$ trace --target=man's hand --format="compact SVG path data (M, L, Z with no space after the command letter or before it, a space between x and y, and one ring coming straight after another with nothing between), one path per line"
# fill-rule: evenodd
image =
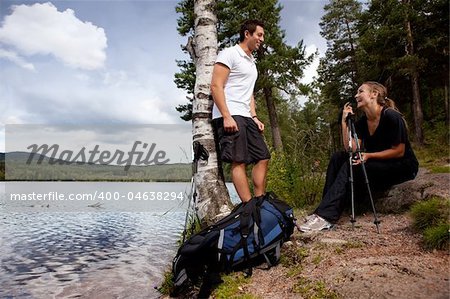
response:
M256 124L257 125L260 132L263 132L265 127L263 123L256 117L254 117L253 120Z
M239 131L238 125L237 124L235 120L231 116L229 117L224 117L223 121L224 121L223 127L224 125L224 131L227 133L233 133Z

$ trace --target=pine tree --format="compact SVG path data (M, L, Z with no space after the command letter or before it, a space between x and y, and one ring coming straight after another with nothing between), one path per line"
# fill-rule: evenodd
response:
M417 54L415 43L417 36L416 31L418 11L412 6L409 0L398 1L394 0L373 0L362 18L360 33L361 56L360 60L364 61L364 69L371 70L364 75L367 79L380 81L385 84L390 92L390 97L395 99L399 103L411 109L414 126L414 138L418 145L423 145L424 138L423 133L423 117L420 87L420 74L426 64L426 59Z
M303 71L312 61L314 55L307 56L301 40L295 48L284 43L285 34L279 26L281 6L274 0L263 1L251 0L224 0L217 3L219 49L233 45L238 42L240 24L247 19L259 19L265 23L265 43L256 54L258 72L259 76L255 87L256 101L264 99L269 116L273 148L281 151L283 147L278 121L276 106L277 96L280 92L288 94L304 94L308 90L300 81L303 75ZM189 10L192 0L185 0L177 6L177 11L184 14L179 20L179 30L181 34L189 31L188 23L192 21ZM183 72L176 74L176 82L178 87L183 88L190 87L186 80L195 75L187 62L178 62ZM188 118L190 114L190 108L189 104L179 106L177 110L184 113L183 118Z
M319 81L321 88L322 96L335 105L341 106L352 98L359 82L360 84L359 63L357 58L358 38L358 34L357 27L362 9L361 4L355 0L331 0L330 3L324 6L325 13L322 17L320 24L321 30L321 34L327 41L327 50L324 58L321 59L318 71L319 75Z

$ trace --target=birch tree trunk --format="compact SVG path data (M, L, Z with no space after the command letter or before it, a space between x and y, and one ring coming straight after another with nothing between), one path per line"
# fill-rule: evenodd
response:
M195 22L194 39L190 39L191 45L187 47L191 49L190 54L196 66L196 79L194 91L192 126L193 142L197 141L204 146L209 153L209 157L207 161L199 160L198 164L197 173L194 173L198 196L197 201L198 214L202 224L210 225L230 212L232 207L222 173L219 169L217 154L211 122L211 114L213 102L209 97L213 66L216 58L218 45L217 40L217 30L216 28L217 18L215 14L215 0L195 0L194 5Z

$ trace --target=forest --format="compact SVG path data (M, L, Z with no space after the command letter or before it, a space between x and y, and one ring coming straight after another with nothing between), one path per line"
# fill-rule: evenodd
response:
M327 40L327 50L321 58L317 76L311 84L301 84L305 69L319 53L307 55L303 39L294 46L286 44L284 31L280 26L280 13L284 7L276 0L260 1L227 0L217 2L214 10L217 17L217 30L218 50L237 43L239 26L243 20L250 18L264 20L266 33L264 45L255 54L259 76L255 89L258 117L266 124L265 137L272 150L272 159L269 167L268 188L295 206L312 205L321 192L326 167L331 153L342 148L339 115L343 105L353 98L359 85L366 81L377 81L387 86L389 98L394 100L407 121L410 139L422 165L437 160L448 163L449 126L449 36L449 10L448 1L440 0L375 0L364 3L353 0L330 0L324 7L324 13L320 21L321 35ZM180 71L175 74L175 84L188 92L187 104L176 107L182 119L189 121L194 117L192 102L194 95L196 69L194 59L177 61ZM182 50L190 53L195 17L193 0L182 0L176 9L179 14L178 30L181 35L189 37L188 43ZM299 103L300 96L307 99L303 105Z

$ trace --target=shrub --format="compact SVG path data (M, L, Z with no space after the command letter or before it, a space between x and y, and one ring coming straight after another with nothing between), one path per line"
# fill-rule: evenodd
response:
M449 234L450 236L450 225L442 223L438 225L430 227L425 230L423 239L425 247L429 249L448 249L450 239Z
M428 228L436 225L444 221L444 217L442 209L443 209L442 204L440 199L436 198L431 199L426 201L419 202L415 204L411 207L411 212L413 220L413 227L419 231L423 231Z
M279 197L283 199L292 206L300 208L313 205L319 201L323 186L324 180L324 173L316 161L306 157L288 157L284 154L274 152L270 161L269 170L267 178L267 189L275 192Z
M169 295L173 290L174 289L173 276L172 272L169 270L168 270L164 273L164 277L161 286L157 289L161 294L165 295Z
M423 239L424 247L428 249L443 249L448 248L450 238L449 237L450 232L449 215L449 210L450 200L445 200L438 198L433 198L426 201L420 202L412 206L411 213L413 220L413 227L423 233Z

